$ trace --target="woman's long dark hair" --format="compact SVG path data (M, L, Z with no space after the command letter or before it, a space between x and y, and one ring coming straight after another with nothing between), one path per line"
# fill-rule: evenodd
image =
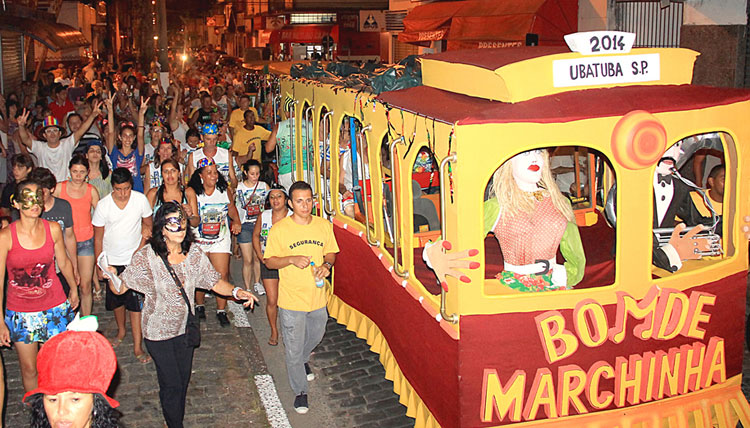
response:
M204 167L202 167L195 170L190 179L187 185L195 191L196 195L201 195L205 193L204 187L200 175ZM220 192L227 192L228 184L222 173L218 171L218 179L216 187Z
M99 147L102 157L99 163L99 171L101 175L101 180L106 180L110 173L110 169L107 160L107 147L98 140L93 140L93 143L89 143L84 154L88 154L89 149L93 146Z
M156 196L156 200L160 202L160 203L164 203L163 197L165 186L162 174L162 182L157 190ZM170 164L180 172L180 165L175 159L171 158L170 159L164 160L161 164L160 169L166 164ZM181 178L178 182L178 185L182 193L183 199L185 191L182 184Z
M111 406L101 394L95 393L93 396L93 410L91 428L116 428L120 427L119 422L120 412ZM30 428L50 428L50 424L44 408L44 394L38 393L29 397L26 401L31 407L30 424Z
M154 216L153 221L153 225L151 237L148 242L151 245L152 249L157 255L165 257L169 254L164 236L163 229L166 224L167 215L174 213L182 213L183 217L187 218L182 211L182 205L178 202L170 201L161 205ZM187 254L195 239L192 229L188 220L186 227L186 234L184 239L181 244L182 253Z

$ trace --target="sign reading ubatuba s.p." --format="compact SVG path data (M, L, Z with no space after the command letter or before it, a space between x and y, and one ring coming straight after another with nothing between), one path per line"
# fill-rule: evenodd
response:
M555 87L589 86L594 85L658 81L660 77L660 54L641 54L637 55L611 56L588 56L572 59L553 60L553 83Z
M471 388L481 388L481 399L474 403L480 423L492 425L568 416L631 406L699 391L725 381L741 371L742 321L736 322L726 315L727 311L737 309L731 299L743 295L742 279L727 278L709 286L700 286L686 292L653 286L643 298L637 299L624 292L617 292L616 304L603 305L591 299L581 301L572 309L538 312L518 320L518 324L507 326L510 318L476 319L476 326L485 326L485 341L494 341L494 335L503 335L510 352L502 356L482 356L484 367L472 364L476 375L482 377L481 382L472 382ZM489 326L488 321L503 323L495 327ZM488 342L485 349L492 349L493 344Z

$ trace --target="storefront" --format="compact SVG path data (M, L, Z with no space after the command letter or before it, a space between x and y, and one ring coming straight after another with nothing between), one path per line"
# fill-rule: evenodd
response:
M29 11L19 8L9 8L7 12L0 15L0 56L2 60L2 67L0 67L0 92L5 93L10 92L19 87L27 72L24 59L25 46L24 35L41 43L54 52L63 49L80 47L90 45L81 32L67 25L54 22L31 15Z

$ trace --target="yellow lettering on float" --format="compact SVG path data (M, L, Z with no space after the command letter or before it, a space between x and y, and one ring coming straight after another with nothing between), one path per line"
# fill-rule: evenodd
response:
M682 385L680 389L682 394L700 389L701 379L701 375L703 371L703 361L705 357L705 345L699 342L697 342L692 345L684 345L680 347L681 351L685 356L683 360L684 362L684 369L681 378ZM695 379L691 382L691 378Z
M570 415L570 405L572 404L578 414L583 414L588 412L580 397L584 391L586 386L586 372L576 365L569 365L558 368L558 396L557 403L559 407L558 412L561 417Z
M598 303L592 299L587 299L578 303L574 311L574 324L575 330L581 342L588 347L595 347L604 343L607 339L607 319L603 307ZM591 320L591 328L589 328L589 324L587 318Z
M656 287L651 287L645 297L639 302L627 293L623 292L617 292L617 310L615 324L613 328L609 330L609 338L613 343L618 344L623 341L626 333L628 314L637 319L642 319L643 323L635 327L633 330L634 335L645 341L652 335L654 328L654 313L656 309L657 299L659 292Z
M708 364L704 365L703 383L703 387L706 388L710 386L712 381L716 383L721 383L726 381L726 376L724 338L712 337L709 342L707 354L710 359Z
M521 370L516 370L504 387L500 381L496 370L492 369L485 369L483 378L482 399L481 407L482 411L481 418L482 422L492 422L493 412L502 421L507 415L510 421L519 422L521 419L526 377L525 371Z
M557 407L555 401L554 385L552 373L548 368L540 368L537 371L523 414L524 420L532 420L536 419L539 408L543 406L547 417L550 418L558 418Z
M642 357L635 355L630 355L630 361L623 357L617 357L615 365L615 405L618 407L623 407L626 401L632 405L636 405L640 402L642 373L643 366Z
M716 295L700 292L692 292L690 296L690 305L689 314L691 314L690 320L685 325L681 333L684 336L695 338L701 340L705 337L705 330L699 327L698 323L709 323L711 315L702 311L705 306L714 306L716 299Z
M663 351L657 351L657 360L659 367L657 371L659 374L659 379L657 395L656 399L663 399L666 393L670 397L678 394L678 381L681 362L681 354L678 349L674 348L667 353ZM665 382L668 387L668 391L665 390Z
M646 402L653 399L657 365L656 353L650 352L645 352L643 355L643 360L645 365L644 374L644 379L645 389L642 389L641 401Z
M571 355L578 349L578 341L574 335L565 329L565 320L559 311L547 311L535 317L537 330L544 348L546 358L549 363L553 363Z
M678 335L687 321L688 315L689 300L686 295L677 290L669 289L663 289L656 312L657 314L657 323L659 326L657 333L652 338L659 340L668 340L672 339Z
M602 378L610 379L614 377L614 370L612 366L603 361L599 361L590 367L587 374L588 383L586 389L586 397L588 401L594 409L599 410L603 409L610 405L614 398L614 394L608 390L600 393L599 388L600 379Z

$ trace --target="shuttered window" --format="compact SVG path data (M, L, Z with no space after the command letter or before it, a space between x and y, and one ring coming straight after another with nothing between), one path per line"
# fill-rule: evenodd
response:
M20 33L0 31L0 56L2 59L0 73L0 92L6 95L11 92L19 90L22 82L24 73L23 54L23 38Z

